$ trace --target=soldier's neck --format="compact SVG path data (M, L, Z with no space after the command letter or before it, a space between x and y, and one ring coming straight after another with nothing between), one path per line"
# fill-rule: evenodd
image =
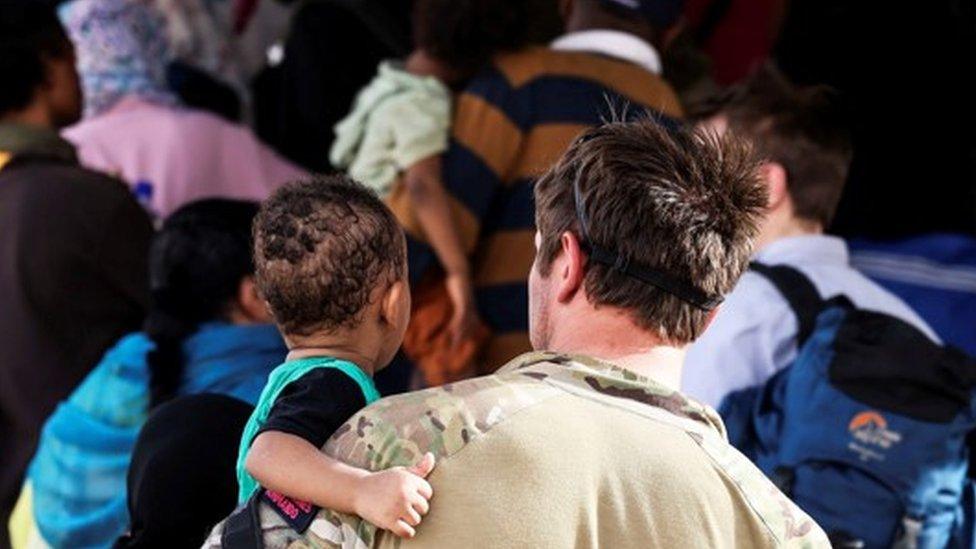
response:
M550 351L562 353L587 355L619 366L642 376L650 378L672 389L679 389L686 347L673 347L655 334L636 325L630 315L607 307L588 311L586 315L570 315L567 319L570 324L552 334L547 346Z
M680 388L684 361L686 353L686 348L658 346L643 353L612 358L599 357L620 367L649 378L679 392Z

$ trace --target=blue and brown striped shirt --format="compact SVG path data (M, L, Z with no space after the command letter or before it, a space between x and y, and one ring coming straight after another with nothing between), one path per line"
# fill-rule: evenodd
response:
M535 179L560 157L569 144L586 128L613 117L613 111L624 106L634 116L649 109L667 118L679 118L682 110L673 89L658 76L634 64L594 53L558 51L540 47L498 57L492 67L473 79L457 100L450 148L444 159L444 181L454 206L455 221L471 260L479 312L494 334L480 362L487 372L529 349L527 277L535 256L533 186ZM409 234L409 257L412 280L416 281L437 261L414 217L405 193L395 193L390 204Z

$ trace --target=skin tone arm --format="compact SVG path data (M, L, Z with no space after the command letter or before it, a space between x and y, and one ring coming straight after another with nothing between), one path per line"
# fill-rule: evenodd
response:
M446 272L446 284L454 309L454 317L451 324L452 341L456 345L475 329L480 322L476 309L468 259L464 251L452 218L449 199L442 182L440 156L431 156L414 164L406 171L404 181L407 188L417 217L430 243Z
M397 467L374 473L353 467L331 458L300 437L280 432L266 431L255 438L246 460L246 469L263 487L303 501L344 513L357 515L379 527L388 530L401 537L412 538L416 533L415 529L429 510L429 500L433 494L431 486L425 479L434 468L434 455L427 453L419 463L409 468Z

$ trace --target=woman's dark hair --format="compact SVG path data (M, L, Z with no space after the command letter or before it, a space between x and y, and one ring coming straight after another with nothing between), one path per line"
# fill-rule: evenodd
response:
M241 280L254 272L251 241L251 226L259 207L253 202L219 199L206 199L189 204L174 212L165 222L150 248L150 263L151 306L144 328L145 333L157 346L147 357L150 375L150 406L154 407L174 396L181 382L184 366L183 341L195 332L202 323L223 319L239 290Z
M442 61L466 77L476 72L489 62L492 56L498 53L517 50L526 44L528 35L529 3L525 0L418 0L414 6L413 19L415 46L424 49L432 56Z
M31 101L35 90L46 78L45 59L64 58L71 55L71 44L56 16L54 9L47 2L22 0L14 1L0 1L0 74L4 74L4 82L0 89L0 115L25 108Z

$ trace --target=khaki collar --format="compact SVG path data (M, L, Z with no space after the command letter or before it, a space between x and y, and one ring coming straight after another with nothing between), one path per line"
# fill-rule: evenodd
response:
M617 398L663 410L675 416L695 423L698 427L717 432L721 437L727 438L723 422L714 410L654 380L608 362L584 355L573 355L543 352L521 355L500 369L497 374L518 373L537 380L550 380L573 386L578 390L595 393L605 397Z

